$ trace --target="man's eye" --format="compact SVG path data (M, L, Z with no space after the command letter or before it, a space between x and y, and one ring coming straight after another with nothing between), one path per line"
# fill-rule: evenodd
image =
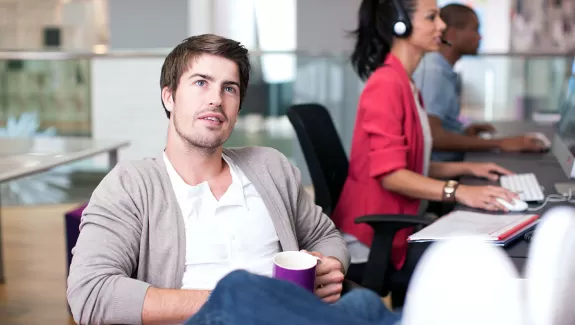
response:
M195 84L199 86L203 86L207 83L203 80L197 80L199 81L195 81Z

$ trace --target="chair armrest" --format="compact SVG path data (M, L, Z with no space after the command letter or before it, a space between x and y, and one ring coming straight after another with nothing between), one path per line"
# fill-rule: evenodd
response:
M393 240L397 232L401 229L411 227L422 228L432 223L434 221L417 215L385 215L368 215L356 218L354 223L365 223L373 228L374 234L371 245L368 261L366 265L361 285L378 293L382 296L385 296L390 288L387 282L390 272L389 265Z
M342 284L342 294L346 294L355 289L362 288L363 288L362 286L348 279L344 279L343 283Z
M372 225L384 223L391 224L396 224L401 228L414 226L421 225L429 225L434 221L419 215L405 215L401 214L393 215L375 214L373 215L368 215L359 217L355 219L355 223L366 223Z

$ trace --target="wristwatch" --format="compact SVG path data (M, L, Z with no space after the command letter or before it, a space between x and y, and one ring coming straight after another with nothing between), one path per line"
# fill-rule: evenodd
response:
M455 202L455 193L458 186L459 185L457 181L453 180L448 180L445 184L443 190L443 201L450 202Z

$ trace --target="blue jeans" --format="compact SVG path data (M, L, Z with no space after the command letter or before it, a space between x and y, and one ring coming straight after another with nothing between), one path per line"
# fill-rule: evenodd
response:
M314 295L296 285L287 282L251 274L245 271L234 271L220 281L205 304L198 313L187 321L186 325L294 325L350 325L354 324L361 325L373 324L382 325L397 325L400 319L400 315L392 312L386 308L378 295L366 289L356 289L342 296L340 300L333 304L326 304Z

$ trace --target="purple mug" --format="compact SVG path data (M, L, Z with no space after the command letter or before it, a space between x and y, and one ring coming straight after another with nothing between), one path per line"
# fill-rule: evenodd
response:
M275 255L273 260L274 264L273 269L273 278L289 281L294 283L304 288L313 293L315 289L316 267L318 263L319 259L316 257L307 253L298 251L285 251Z

